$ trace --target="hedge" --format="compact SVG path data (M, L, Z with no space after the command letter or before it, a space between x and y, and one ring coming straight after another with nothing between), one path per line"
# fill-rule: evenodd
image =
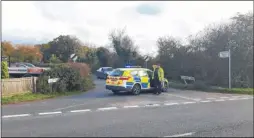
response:
M90 75L89 74L89 68L87 65L79 63L69 63L67 64L62 64L55 66L49 70L46 71L42 73L39 77L37 81L37 92L42 93L58 93L76 91L83 91L91 89L94 86L93 81ZM49 84L47 82L49 78L59 78L59 81L55 83Z
M1 79L4 79L9 78L8 67L8 65L7 61L2 61L1 64Z

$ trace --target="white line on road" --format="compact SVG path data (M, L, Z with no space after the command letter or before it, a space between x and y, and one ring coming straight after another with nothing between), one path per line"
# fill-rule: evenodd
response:
M228 97L221 97L219 98L226 99L230 97Z
M145 105L145 107L156 107L161 105L159 104L149 104Z
M163 136L166 137L178 137L189 136L193 134L194 134L194 132L190 132L190 133L179 134L170 136Z
M122 108L138 108L140 106L136 105L131 105L133 106L125 106Z
M174 105L178 105L180 103L164 103L164 105L169 106Z
M201 101L199 102L205 103L212 102L209 100L205 100L207 101Z
M183 102L183 104L193 104L197 102L195 102Z
M211 100L215 100L217 98L205 98Z
M103 108L99 108L96 110L101 111L110 110L114 110L118 108L116 107L107 107Z
M219 100L214 100L219 102L222 101L226 101L222 99L217 99Z
M245 98L238 98L241 100L245 100L250 99L252 98L247 98L249 97Z
M39 113L39 115L43 115L56 114L61 114L63 112L59 111L57 112L47 112Z
M92 110L88 109L85 109L83 110L75 110L69 111L73 113L80 112L88 112Z
M8 118L17 117L21 117L30 116L32 114L18 114L16 115L6 115L1 117L4 118Z
M230 99L227 100L237 100L239 99L232 98Z

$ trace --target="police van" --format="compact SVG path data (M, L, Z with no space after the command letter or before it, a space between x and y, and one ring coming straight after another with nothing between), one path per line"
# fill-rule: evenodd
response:
M131 92L135 95L141 94L140 93L141 91L146 90L153 90L154 88L152 82L151 83L153 71L149 69L145 68L141 68L140 66L127 66L124 68L117 68L112 71L107 77L106 82L106 89L111 90L114 94L118 94L120 92ZM168 81L169 80L165 79L163 81L163 91L167 91L168 87Z

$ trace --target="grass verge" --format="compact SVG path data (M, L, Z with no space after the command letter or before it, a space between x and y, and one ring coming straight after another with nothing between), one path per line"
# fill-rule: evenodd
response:
M66 96L78 94L82 93L84 93L80 91L76 91L74 92L57 93L48 94L32 93L33 92L28 93L15 95L7 97L2 97L1 101L2 105L11 104L19 103L24 102L40 100L46 99L53 98L61 96Z
M175 82L170 82L170 86L169 87L177 89L188 90L196 90L210 92L214 92L227 93L240 94L244 94L253 95L253 93L254 89L252 88L232 88L232 89L217 87L211 87L203 85L192 84L188 84L186 85L181 83Z

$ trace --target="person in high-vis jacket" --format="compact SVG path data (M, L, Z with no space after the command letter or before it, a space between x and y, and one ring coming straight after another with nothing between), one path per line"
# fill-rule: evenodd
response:
M154 71L153 70L153 75L152 77L155 89L155 94L161 94L162 90L162 84L164 77L164 71L162 67L161 68L160 64L156 64L158 65L153 65Z

